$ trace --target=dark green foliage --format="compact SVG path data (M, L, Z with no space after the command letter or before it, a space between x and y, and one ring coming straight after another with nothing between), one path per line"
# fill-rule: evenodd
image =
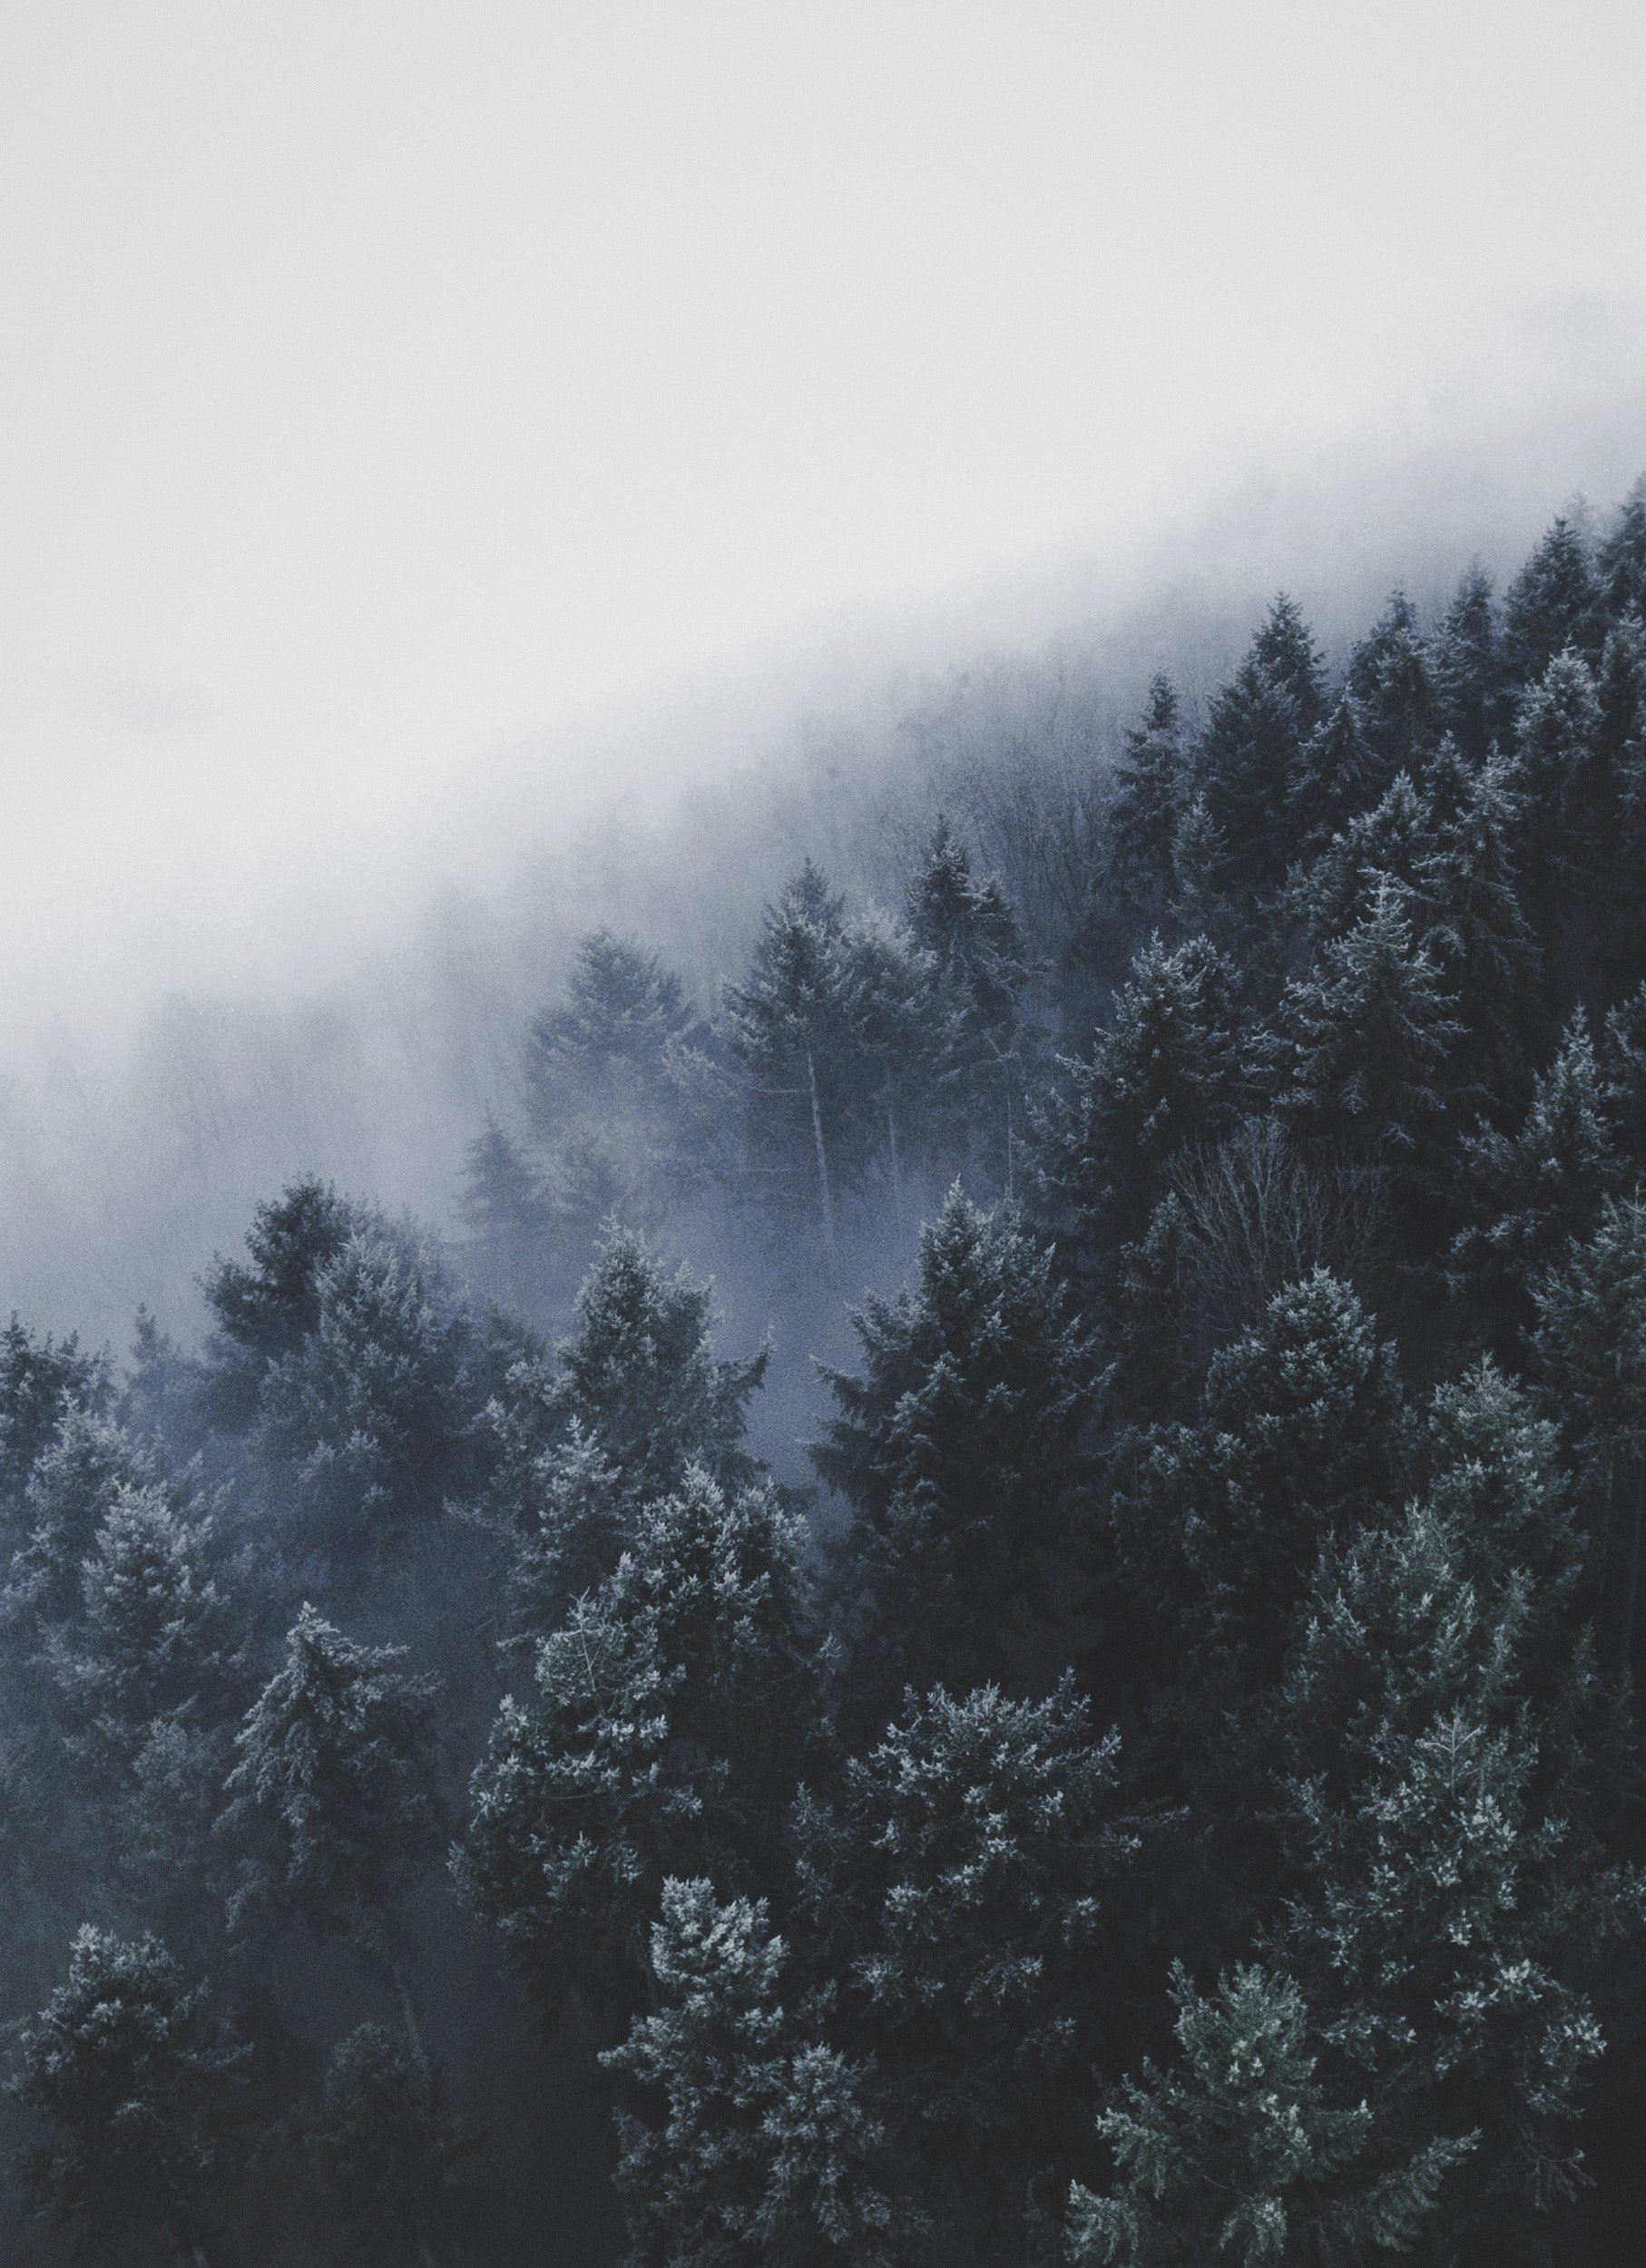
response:
M1453 601L1437 630L1431 650L1431 668L1443 728L1454 736L1467 758L1477 763L1484 759L1501 726L1504 670L1498 641L1491 581L1477 562L1464 573Z
M748 1490L730 1502L706 1473L691 1471L679 1492L651 1510L613 1576L539 1647L533 1701L505 1700L474 1784L476 1808L457 1867L467 1901L498 1929L534 1996L552 2011L573 1987L612 2007L632 2009L645 1996L648 1926L664 1879L704 1865L738 1888L769 1873L789 1796L821 1733L799 1527L767 1491Z
M486 1293L518 1307L528 1303L547 1263L546 1246L554 1220L550 1201L540 1178L520 1147L488 1113L484 1131L469 1145L462 1208L472 1234L471 1266Z
M1281 878L1296 837L1287 794L1305 743L1322 722L1325 703L1318 660L1313 640L1293 601L1279 596L1234 680L1217 697L1195 758L1193 776L1221 846L1219 878L1224 886L1267 887Z
M1157 934L1136 957L1089 1058L1067 1060L1068 1090L1056 1100L1040 1147L1044 1184L1066 1211L1080 1246L1092 1256L1141 1235L1170 1174L1173 1155L1190 1144L1212 1145L1230 1130L1247 1097L1246 1052L1235 970L1204 937L1194 937L1169 952Z
M321 2118L310 2137L327 2201L345 2227L346 2259L367 2268L435 2268L493 2256L481 2193L455 2174L460 2153L446 2132L433 2077L416 2054L381 2026L367 2022L337 2044L327 2070Z
M801 1806L801 1887L819 1970L836 1989L838 2036L878 2067L871 2101L887 2124L898 2161L947 2260L1006 2257L1021 2244L1030 2200L1063 2182L1086 2092L1086 2068L1102 2038L1102 2000L1092 1989L1119 1937L1117 1884L1135 1853L1135 1837L1117 1815L1115 1738L1095 1738L1088 1708L1067 1680L1043 1703L1012 1702L990 1686L956 1698L940 1689L906 1703L868 1754L848 1765L838 1803Z
M405 1647L367 1647L345 1637L308 1604L287 1637L286 1659L248 1713L237 1740L241 1758L230 1776L224 1825L238 1853L240 1879L229 1910L233 1927L263 1929L296 1922L318 1940L341 1940L372 1954L391 1942L394 1906L440 1850L443 1824L431 1775L432 1681L400 1671Z
M910 2221L888 2194L896 2172L884 2127L864 2099L868 2072L843 2058L778 1998L788 1947L770 1931L764 1902L718 1901L708 1880L671 1880L661 1889L662 1917L652 1929L650 1957L661 2004L604 2062L644 2087L663 2109L656 2124L631 2116L621 2123L623 2153L617 2177L627 2212L632 2268L888 2268L909 2259Z
M1416 610L1404 592L1396 590L1372 631L1355 648L1347 674L1347 691L1357 703L1383 779L1401 767L1415 766L1440 729L1441 703L1426 644L1418 630Z
M1170 679L1159 675L1152 680L1141 722L1128 731L1115 772L1116 790L1108 817L1114 865L1143 904L1163 906L1172 894L1175 879L1175 843L1184 807L1184 759L1181 741L1179 699Z
M44 2133L20 2161L26 2190L34 2208L71 2225L83 2257L122 2259L130 2237L152 2227L164 2232L186 2256L207 2259L210 2209L234 2173L237 2156L232 2084L244 2053L210 2017L204 1987L187 1989L169 1951L152 1936L127 1943L87 1924L73 1940L68 1978L24 2034L13 2093Z
M1526 685L1539 679L1557 657L1569 648L1580 655L1593 637L1596 593L1587 544L1581 530L1564 515L1557 517L1504 595L1502 638L1504 659L1511 679Z
M320 1321L320 1272L339 1255L349 1237L368 1225L367 1213L311 1176L290 1184L278 1201L259 1205L246 1239L250 1266L219 1258L203 1287L220 1338L211 1386L214 1413L221 1423L249 1423L255 1413L261 1383L268 1368L297 1352Z
M1298 852L1307 855L1321 849L1331 837L1376 800L1381 766L1366 731L1357 704L1347 694L1335 704L1328 718L1299 749L1293 767L1291 819Z
M527 1048L527 1098L534 1122L544 1136L554 1136L584 1103L595 1103L623 1117L642 1117L661 1110L667 1099L671 1053L689 1038L693 1023L679 979L641 943L603 928L589 934L579 944L563 1003L538 1015L532 1027Z
M107 1356L82 1352L74 1334L59 1344L48 1334L37 1339L14 1315L0 1334L0 1507L14 1543L22 1497L37 1458L51 1442L67 1406L96 1418L107 1413L113 1392Z
M866 1707L906 1683L963 1682L1003 1669L1006 1632L1047 1607L1045 1555L1071 1549L1078 1446L1095 1396L1084 1337L1053 1273L1050 1252L1032 1240L1014 1207L980 1211L956 1188L921 1239L918 1285L890 1300L870 1299L853 1316L865 1366L861 1376L824 1369L838 1411L812 1452L819 1471L849 1502L855 1518L850 1542L855 1700Z
M1469 2141L1436 2138L1391 2165L1367 2104L1318 2076L1321 2044L1293 1980L1253 1963L1220 1979L1215 1997L1199 1994L1180 1963L1171 1975L1180 2067L1165 2073L1151 2067L1098 2122L1114 2159L1116 2179L1105 2194L1073 2185L1067 2254L1077 2268L1189 2267L1224 2259L1246 2267L1307 2262L1314 2268L1356 2268L1376 2257L1410 2254L1447 2171L1469 2148Z

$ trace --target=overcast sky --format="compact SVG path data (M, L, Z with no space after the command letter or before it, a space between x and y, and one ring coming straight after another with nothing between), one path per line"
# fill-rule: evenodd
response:
M1362 430L1502 416L1519 390L1622 386L1637 375L1646 262L1646 35L1638 0L1386 0L1375 6L936 0L368 5L367 0L0 0L0 750L6 776L0 935L54 940L96 908L266 887L371 812L406 813L500 747L840 619L910 607L1117 541L1151 516Z

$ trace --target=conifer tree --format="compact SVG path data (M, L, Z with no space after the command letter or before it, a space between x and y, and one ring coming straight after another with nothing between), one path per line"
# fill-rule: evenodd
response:
M462 1211L472 1231L471 1267L485 1293L518 1307L530 1305L546 1269L553 1217L548 1195L523 1150L488 1112L484 1130L468 1146Z
M1612 525L1600 545L1597 557L1597 579L1603 601L1614 616L1622 616L1632 608L1646 617L1646 476L1640 478L1619 508Z
M68 1408L94 1419L107 1415L113 1393L107 1356L82 1351L76 1334L58 1343L49 1333L37 1339L14 1313L0 1334L0 1512L5 1549L15 1549L24 1518L22 1500L37 1459L51 1442Z
M894 2168L885 2129L865 2097L872 2074L829 2048L803 2011L779 1999L789 1947L771 1932L766 1903L736 1897L721 1904L707 1879L669 1880L661 1889L661 1918L652 1926L650 1959L661 2004L603 2059L662 2107L656 2124L631 2115L619 2121L623 2151L616 2180L624 2198L633 2268L890 2268L908 2257L910 2219L893 2194Z
M460 2149L448 2132L433 2076L425 2060L382 2026L367 2022L337 2044L327 2069L321 2118L310 2136L327 2199L343 2225L348 2260L367 2268L433 2268L495 2257L482 2194L456 2172Z
M1224 2259L1246 2268L1304 2260L1323 2268L1358 2268L1368 2260L1411 2253L1446 2174L1469 2148L1468 2139L1437 2138L1397 2156L1388 2150L1366 2102L1320 2077L1321 2044L1298 1987L1287 1975L1249 1963L1220 1978L1215 1997L1198 1993L1180 1962L1171 1981L1181 2068L1164 2072L1151 2065L1097 2123L1115 2165L1112 2187L1099 2194L1076 2182L1071 2193L1068 2257L1078 2268L1185 2268Z
M1295 840L1287 796L1302 747L1322 722L1325 706L1318 660L1311 636L1292 600L1279 596L1235 678L1215 700L1195 758L1194 779L1223 845L1223 882L1261 891L1282 877Z
M1371 911L1379 887L1386 878L1399 885L1410 905L1417 898L1435 843L1426 806L1407 772L1397 773L1378 802L1351 818L1310 869L1300 891L1315 937L1324 940L1343 935Z
M789 1799L821 1731L799 1525L766 1490L748 1490L730 1503L708 1475L697 1471L641 1525L632 1549L600 1592L582 1599L537 1650L535 1697L505 1700L474 1784L475 1809L457 1869L466 1900L499 1932L536 2000L553 2012L573 1987L609 2010L632 2011L646 1998L648 1924L665 1878L706 1865L734 1888L755 1886L773 1867Z
M1347 694L1336 702L1326 720L1300 748L1294 765L1291 781L1291 820L1298 852L1305 855L1319 851L1358 814L1376 803L1382 770L1356 701Z
M1288 982L1279 1013L1279 1060L1286 1078L1276 1104L1300 1140L1322 1145L1345 1160L1384 1169L1401 1190L1418 1199L1432 1196L1444 1176L1444 1145L1460 1100L1450 1091L1447 1065L1460 1031L1432 954L1415 939L1403 892L1386 876L1378 882L1370 909L1346 934L1325 944L1309 976Z
M577 1331L558 1344L556 1366L531 1359L516 1366L487 1415L501 1452L487 1500L515 1545L535 1558L564 1552L568 1598L609 1572L642 1508L678 1489L694 1465L733 1490L753 1480L757 1468L745 1445L750 1403L765 1375L769 1348L740 1360L720 1360L712 1351L712 1286L696 1280L684 1265L671 1272L637 1233L609 1222L576 1301Z
M1347 692L1357 702L1368 738L1377 754L1384 779L1401 767L1415 767L1438 731L1440 707L1425 641L1418 631L1416 611L1404 591L1396 589L1375 627L1352 652L1346 680Z
M1570 1238L1590 1231L1606 1190L1615 1180L1615 1162L1598 1067L1585 1017L1577 1010L1553 1062L1537 1078L1524 1121L1512 1137L1488 1129L1465 1141L1465 1195L1475 1219L1459 1234L1453 1257L1487 1330L1504 1352L1513 1345L1514 1327L1530 1321L1529 1290L1535 1273L1557 1260Z
M124 1746L153 1720L191 1714L207 1722L220 1717L230 1686L232 1645L228 1608L206 1563L211 1521L174 1510L164 1491L153 1484L119 1489L81 1571L84 1611L76 1629L54 1648L53 1667L77 1717Z
M1022 930L996 877L976 878L965 846L942 815L906 899L905 916L916 973L929 973L930 999L916 999L894 1023L890 1035L901 1052L905 1083L936 1077L949 1100L946 1115L961 1139L982 1132L979 1148L985 1159L1000 1161L999 1182L1010 1190L1015 1171L1014 1145L1021 1132L1022 996L1030 969Z
M1558 515L1505 593L1502 633L1504 661L1512 681L1524 688L1542 679L1553 661L1569 648L1579 656L1587 650L1594 633L1596 592L1587 543L1580 528L1569 517Z
M602 927L579 943L562 1003L541 1012L532 1023L526 1049L526 1098L532 1124L545 1139L558 1136L583 1110L592 1107L640 1129L653 1120L668 1105L671 1057L689 1038L694 1022L680 981L644 944Z
M1582 1507L1594 1536L1614 1658L1625 1671L1639 1670L1642 1531L1646 1522L1646 1201L1637 1193L1602 1200L1599 1221L1591 1236L1570 1245L1563 1260L1532 1284L1537 1315L1533 1342L1542 1382L1578 1454Z
M1601 709L1592 674L1583 658L1563 648L1523 698L1516 711L1514 753L1508 781L1516 799L1520 826L1517 856L1527 907L1546 944L1556 940L1574 920L1591 918L1586 902L1595 879L1599 852L1597 801Z
M1431 665L1442 726L1455 737L1466 757L1476 764L1484 760L1503 723L1504 666L1498 642L1494 596L1490 580L1477 561L1465 572L1432 643Z
M256 1416L260 1388L269 1367L295 1354L319 1323L321 1271L340 1254L349 1237L372 1225L374 1217L311 1176L290 1183L278 1199L258 1204L246 1240L251 1266L218 1258L202 1288L217 1325L209 1383L209 1408L219 1424L244 1429Z
M1605 1111L1615 1139L1624 1181L1631 1182L1646 1171L1646 981L1608 1012L1601 1037L1600 1053Z
M395 1907L440 1848L443 1821L435 1788L431 1753L433 1679L401 1671L406 1647L360 1646L306 1604L287 1637L285 1660L247 1714L236 1741L241 1758L230 1776L224 1825L239 1853L239 1882L230 1903L230 1921L239 1930L299 1923L317 1941L347 1942L369 1958L393 1954Z
M1004 1668L1004 1631L1046 1607L1044 1554L1071 1549L1079 1439L1092 1410L1094 1388L1084 1338L1052 1272L1051 1254L1030 1238L1013 1207L981 1212L955 1188L921 1239L918 1283L889 1301L871 1297L852 1316L864 1360L862 1376L823 1368L838 1410L811 1453L822 1475L853 1507L847 1581L861 1588L849 1617L855 1627L853 1697L866 1708L906 1683L966 1682Z
M1418 890L1428 924L1426 940L1446 991L1455 997L1462 1031L1453 1059L1456 1081L1494 1122L1529 1100L1528 1035L1539 1028L1543 961L1522 906L1513 847L1518 830L1517 807L1503 761L1491 758L1475 775L1455 813L1437 819L1433 847L1419 871Z
M1141 1235L1164 1185L1173 1154L1190 1144L1213 1144L1231 1129L1248 1095L1237 973L1226 957L1201 936L1168 951L1157 934L1137 955L1089 1058L1066 1060L1069 1092L1054 1100L1041 1148L1044 1182L1065 1207L1083 1251L1093 1258Z
M1565 1791L1538 1784L1539 1708L1527 1706L1527 1574L1517 1568L1506 1581L1472 1582L1455 1529L1433 1506L1418 1504L1396 1527L1367 1534L1326 1560L1280 1709L1288 1757L1280 1831L1301 1880L1274 1935L1330 2044L1352 2068L1386 2146L1419 2148L1436 2136L1476 2138L1452 2211L1506 2183L1538 2206L1571 2192L1580 2158L1572 2128L1602 2036L1580 1980L1609 1933L1639 1926L1641 1890L1631 1876L1596 1866L1586 1840L1572 1833Z
M873 2098L924 2214L940 2232L943 2258L1008 2258L1022 2247L1032 2199L1065 2181L1070 2107L1084 2112L1089 2059L1098 2051L1105 2010L1099 1978L1114 1976L1121 1883L1136 1840L1115 1799L1117 1740L1094 1736L1088 1707L1067 1677L1044 1702L1013 1702L991 1686L955 1698L940 1688L906 1703L868 1754L848 1764L838 1802L800 1805L800 1883L817 1969L836 1989L836 2037L879 2067Z
M1128 730L1115 771L1116 791L1109 812L1109 829L1114 864L1141 904L1162 910L1172 894L1175 881L1174 846L1183 810L1183 754L1181 743L1179 698L1171 681L1162 674L1152 679L1141 723Z
M167 1948L150 1935L130 1943L87 1924L72 1941L68 1976L25 2032L13 2092L44 2133L20 2162L26 2192L34 2208L74 2228L81 2251L93 2258L126 2259L131 2240L156 2230L168 2237L183 2257L206 2268L217 2253L211 2216L238 2168L232 2087L245 2053L209 2015L204 1987L187 1988Z

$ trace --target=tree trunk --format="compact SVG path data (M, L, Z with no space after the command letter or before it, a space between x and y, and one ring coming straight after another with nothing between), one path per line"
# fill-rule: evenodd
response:
M808 1048L806 1054L809 1095L819 1187L820 1206L831 1284L838 1287L839 1279L838 1256L821 1111L813 1054Z
M896 1120L894 1105L888 1094L886 1104L888 1140L888 1151L895 1216L900 1236L905 1230L906 1217Z

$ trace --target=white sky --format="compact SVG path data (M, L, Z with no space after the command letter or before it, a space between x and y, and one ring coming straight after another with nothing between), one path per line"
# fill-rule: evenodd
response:
M922 0L419 5L417 0L0 0L0 943L14 964L150 927L356 850L500 747L841 616L906 606L1116 539L1197 492L1447 396L1454 418L1495 415L1529 367L1552 385L1632 353L1646 274L1646 14L1636 0L1384 0L1377 5Z

